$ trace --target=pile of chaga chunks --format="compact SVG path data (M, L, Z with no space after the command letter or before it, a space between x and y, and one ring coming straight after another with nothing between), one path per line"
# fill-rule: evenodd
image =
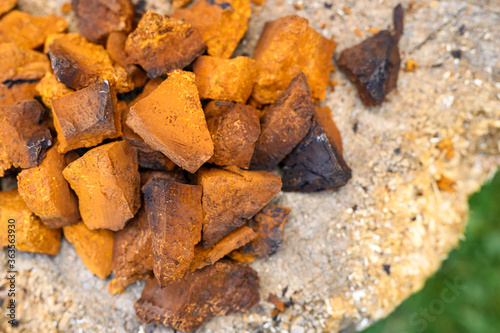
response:
M117 294L136 281L147 280L142 296L134 305L138 318L145 323L164 324L183 331L193 331L214 316L247 310L260 301L258 274L245 263L272 255L283 242L283 229L291 209L268 204L281 191L313 192L339 188L347 183L352 173L343 158L341 137L328 107L319 105L327 92L336 44L311 28L307 20L298 16L286 16L266 24L252 58L243 56L230 58L246 31L251 12L250 0L199 0L187 9L181 7L189 1L174 1L175 12L165 16L148 10L137 22L131 0L114 0L111 7L101 0L72 0L81 33L65 33L69 24L60 16L37 17L14 9L15 1L0 7L0 120L0 176L17 177L17 189L0 192L0 245L24 251L56 255L63 235L71 243L85 266L103 280L113 273L108 292ZM376 60L385 63L398 62L397 39L388 33L387 51ZM15 240L8 235L7 223L15 223ZM353 78L362 90L365 82L352 73ZM353 58L367 56L355 48ZM378 81L384 69L376 68ZM349 68L349 55L342 64ZM386 92L395 86L385 86Z

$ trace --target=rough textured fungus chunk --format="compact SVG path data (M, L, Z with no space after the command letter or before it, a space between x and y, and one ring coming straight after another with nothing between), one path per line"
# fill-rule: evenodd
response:
M0 59L3 59L0 63L0 82L5 83L5 81L30 80L35 80L40 79L44 76L46 72L50 71L50 62L46 56L42 53L21 47L13 43L0 43Z
M128 55L125 50L125 44L128 36L129 35L123 32L113 32L109 34L106 43L106 49L114 63L124 68L131 78L136 88L144 86L147 80L147 73L140 67L130 63Z
M112 32L122 31L127 33L131 31L135 20L134 13L134 7L130 0L72 0L72 6L78 22L79 28L82 35L89 40L95 43L101 43L105 41L108 35Z
M249 171L241 170L236 167L228 167L224 169L201 169L198 173L198 184L202 185L203 189L203 232L202 245L206 248L213 246L227 234L233 230L243 225L245 221L253 216L259 211L273 198L280 192L281 186L281 179L272 173L263 171Z
M195 331L202 325L213 317L238 312L246 311L259 302L259 280L256 272L248 266L224 260L194 272L187 272L184 278L179 282L161 289L156 280L149 281L145 286L141 297L134 306L136 314L140 321L153 324L163 324L185 332Z
M112 269L113 243L114 234L112 231L103 229L91 230L81 221L77 223L63 228L64 236L74 247L77 254L89 271L96 275L100 278L104 279L110 274Z
M2 124L0 132L0 176L4 176L4 171L13 166L17 168L29 168L38 165L43 159L48 148L52 143L52 136L46 122L41 122L42 117L44 110L43 106L35 100L26 100L4 107L0 107L0 124Z
M307 19L292 15L267 23L256 47L253 57L256 61L257 73L257 81L252 96L259 104L268 104L274 102L285 89L290 82L299 72L303 72L307 78L313 99L322 101L326 95L326 89L329 83L330 74L333 69L332 59L336 46L335 42L324 37L310 27Z
M208 99L246 103L252 92L256 79L255 61L247 57L237 57L233 59L224 59L207 56L200 56L193 66L193 69L196 76L196 83L201 99Z
M182 168L193 173L213 155L213 146L199 98L193 73L176 70L149 95L132 106L128 115L126 122L152 149L160 151Z
M181 184L168 179L152 178L143 188L145 205L152 236L152 245L154 261L154 273L159 283L162 288L180 280L187 270L194 256L194 247L201 239L201 234L203 215L201 202L202 192L201 186Z
M314 106L306 77L303 73L299 73L290 83L286 89L275 102L270 106L261 119L261 134L255 146L255 150L251 163L251 167L255 169L272 170L281 162L306 135L311 125L311 118L314 113Z
M45 159L37 166L22 171L17 175L19 192L28 206L43 222L48 228L59 228L76 223L80 218L76 196L61 173L67 164L64 155L57 153L57 147L54 146L47 151Z
M192 25L200 34L208 49L208 54L215 57L226 58L230 58L237 46L239 42L244 36L248 26L248 21L251 15L251 9L250 0L198 0L191 8L177 10L170 16L181 19L184 19Z
M46 227L36 215L31 212L16 189L9 191L0 191L0 227L2 231L0 233L0 247L11 245L15 245L15 248L19 251L39 253L54 255L58 253L60 245L61 229L50 229ZM15 224L15 238L9 237L9 230L14 228L8 226Z
M37 91L40 95L45 106L49 108L53 108L51 102L52 100L69 94L75 91L71 89L64 84L59 82L55 76L48 70L44 77L37 83L36 88Z
M58 151L62 153L78 148L86 147L89 148L95 146L105 140L119 137L122 134L121 129L121 114L117 107L117 101L115 92L110 86L109 81L102 81L94 84L86 88L53 100L51 102L53 111L54 125L58 135L59 144Z
M78 196L80 212L83 222L91 229L107 228L116 231L123 229L127 221L133 218L140 206L140 177L138 169L137 152L127 141L117 141L94 148L78 159L69 164L62 173Z
M199 33L190 24L179 19L172 18L149 11L140 19L137 29L132 32L128 37L125 46L125 50L129 56L129 60L133 63L138 64L147 71L149 76L153 78L163 74L166 74L176 69L181 69L187 66L205 51L206 47Z
M18 83L12 84L8 84L0 83L0 107L10 106L15 103L21 101L34 99L35 96L40 96L36 89L38 82L33 82L29 81L27 82Z

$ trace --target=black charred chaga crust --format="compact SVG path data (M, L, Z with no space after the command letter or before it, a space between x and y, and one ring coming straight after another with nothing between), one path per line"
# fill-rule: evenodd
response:
M351 171L334 145L330 143L325 133L317 121L313 118L313 123L310 130L306 136L283 162L282 190L290 192L314 192L337 188L346 184L351 177Z
M185 332L195 331L206 322L215 316L224 315L236 312L246 311L259 302L259 280L257 274L253 269L246 265L227 260L221 260L214 264L193 272L188 271L181 281L160 289L158 282L154 279L149 281L145 286L141 297L134 305L137 317L144 323L163 324Z
M395 30L393 34L387 30L381 31L374 36L357 45L343 51L339 59L338 64L355 84L362 102L367 106L373 106L382 104L386 95L392 90L397 87L397 81L401 62L399 52L398 43L403 31L403 10L400 4L394 10L393 18Z

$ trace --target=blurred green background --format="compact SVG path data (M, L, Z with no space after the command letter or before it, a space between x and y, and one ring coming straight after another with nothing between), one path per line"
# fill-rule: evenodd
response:
M389 316L363 331L365 333L425 333L500 333L500 169L494 177L469 199L470 215L466 228L465 239L458 248L453 251L437 273L427 281L423 289L406 300Z

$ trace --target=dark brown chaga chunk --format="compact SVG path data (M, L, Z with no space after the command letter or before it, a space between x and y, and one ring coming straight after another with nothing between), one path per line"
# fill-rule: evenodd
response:
M347 49L342 52L338 62L340 68L342 68L357 87L359 95L363 103L367 106L371 106L380 105L384 100L386 95L392 90L397 87L397 82L400 66L400 58L398 44L400 37L403 32L403 10L400 4L394 9L394 19L395 33L393 34L387 30L381 31L374 36L353 47Z
M283 173L282 177L283 185L282 191L309 192L314 192L341 187L346 184L351 177L351 171L338 151L334 143L331 143L318 121L314 118L313 123L307 135L285 159L282 164L283 166Z
M101 43L105 41L107 36L112 32L131 32L134 22L134 10L133 5L130 0L72 0L72 6L77 19L79 28L82 35L89 40L95 43Z
M337 150L341 156L343 152L343 148L342 139L340 133L332 117L331 109L327 106L315 106L315 117L318 122L321 126L331 144L334 144Z
M114 278L107 287L111 294L122 293L127 286L139 280L150 280L153 276L153 269L154 263L151 242L151 233L145 210L141 208L133 219L121 230L115 233L113 249L113 270Z
M194 256L194 247L201 239L201 234L203 215L201 202L202 190L201 186L181 184L168 179L152 178L142 189L144 196L145 205L152 236L152 245L154 261L154 274L162 288L171 284L181 279L187 270Z
M261 120L261 135L257 141L251 163L251 169L268 170L272 170L281 162L306 135L311 125L311 118L314 112L314 105L311 97L311 93L305 75L301 72L293 79L285 90L269 108L265 113Z
M252 262L257 258L262 258L273 254L281 246L283 238L283 231L284 225L287 220L290 213L290 208L271 205L267 205L248 222L250 227L256 232L257 237L246 245L235 251L230 254L230 257L238 261L247 261Z
M47 149L52 143L52 137L47 123L41 121L44 111L43 106L35 100L25 100L6 107L0 107L0 124L2 124L0 132L0 177L3 177L4 171L13 166L17 168L30 168L36 166L44 159Z
M259 280L256 272L246 265L226 260L221 260L214 264L193 272L187 272L181 281L161 289L156 280L151 280L146 284L141 297L134 305L137 317L144 323L157 324L163 324L185 332L195 331L214 316L226 315L237 312L245 312L260 301L259 288Z

